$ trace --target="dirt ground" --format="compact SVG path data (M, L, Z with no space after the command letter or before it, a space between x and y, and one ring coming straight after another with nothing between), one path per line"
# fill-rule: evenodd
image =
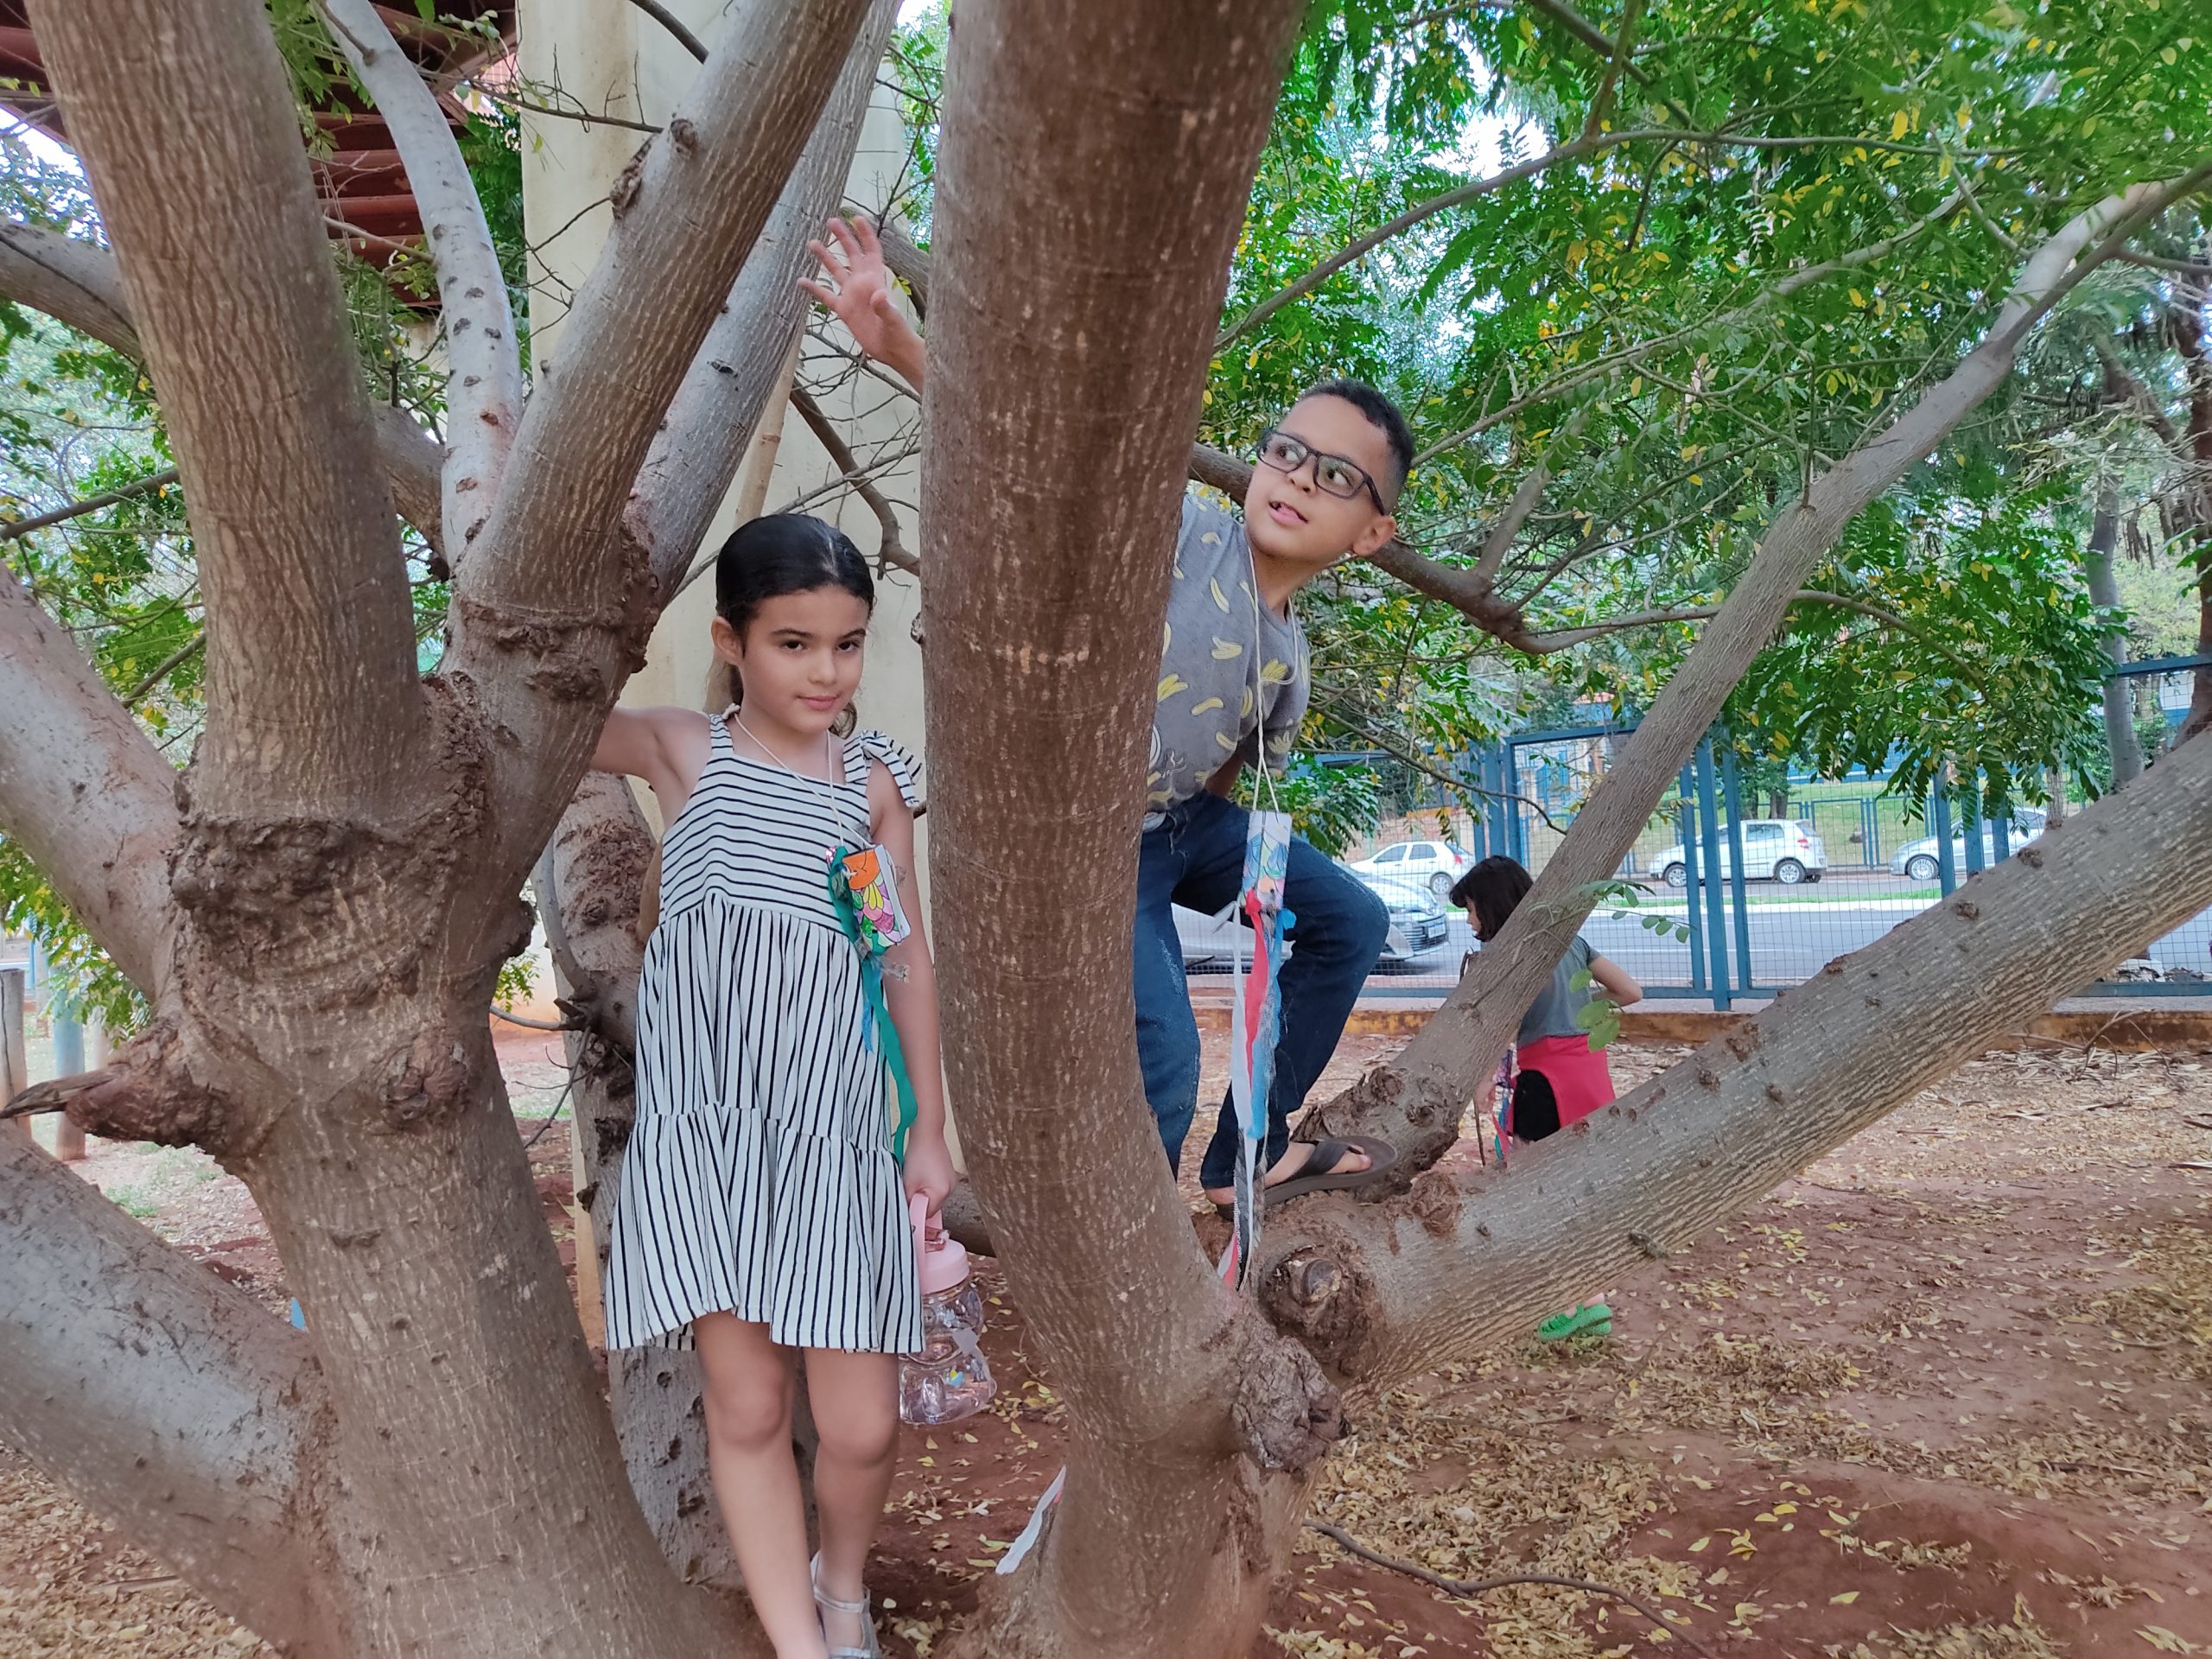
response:
M1310 1536L1271 1609L1274 1653L1318 1659L1490 1655L1509 1659L1701 1652L1755 1659L2000 1659L2151 1652L2212 1655L2212 1073L2198 1054L2126 1055L2055 1048L1978 1060L1681 1255L1600 1292L1615 1311L1613 1334L1444 1368L1357 1413L1357 1433L1327 1465L1313 1512L1370 1548L1459 1580L1534 1573L1604 1586L1626 1598L1540 1585L1454 1597ZM1002 1389L992 1412L952 1428L909 1433L875 1573L888 1653L925 1659L949 1621L968 1607L1058 1464L1059 1407L1001 1296L985 1344ZM0 1656L244 1656L264 1653L153 1561L0 1449ZM240 1186L193 1154L104 1146L82 1169L117 1201L281 1313L288 1304L278 1263ZM520 1110L544 1114L559 1096L557 1051L537 1040L502 1045ZM566 1136L556 1126L532 1147L550 1221L569 1255ZM1615 1053L1624 1086L1669 1064L1681 1051L1633 1046ZM1382 1046L1351 1039L1331 1080L1349 1080Z

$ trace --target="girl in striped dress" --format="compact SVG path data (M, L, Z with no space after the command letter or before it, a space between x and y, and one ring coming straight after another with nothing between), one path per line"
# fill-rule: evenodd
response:
M944 1139L933 969L919 926L867 968L852 908L832 893L832 860L875 846L888 857L906 918L920 916L912 867L918 771L910 755L880 734L849 732L874 591L863 558L843 533L813 518L782 514L744 524L718 554L713 649L731 671L734 701L719 718L674 709L615 709L594 755L594 767L645 779L665 823L658 922L646 947L637 1020L637 1118L623 1164L604 1284L608 1347L696 1346L702 1363L710 1471L743 1578L779 1659L861 1659L878 1652L861 1576L888 1490L897 1437L897 1356L923 1344L908 1194L924 1194L934 1213L954 1178ZM819 1445L814 1476L822 1550L809 1569L800 1484L791 1446L791 1349L802 1351ZM901 1160L892 1126L885 1057L900 1050L912 1085Z

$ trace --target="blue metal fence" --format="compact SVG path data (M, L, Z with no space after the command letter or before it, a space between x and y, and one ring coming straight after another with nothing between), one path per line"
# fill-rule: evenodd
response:
M1811 779L1793 779L1791 791L1825 795L1784 818L1759 817L1748 805L1730 745L1702 741L1618 876L1636 887L1631 899L1601 901L1584 930L1596 950L1620 960L1651 997L1705 1001L1722 1010L1808 978L1829 961L1869 943L2041 832L2042 817L1997 810L2001 795L1980 777L1963 776L1902 812L1884 777L1854 775L1844 797ZM1476 858L1503 852L1539 872L1604 770L1604 749L1635 731L1633 721L1525 730L1484 749L1440 760L1473 791L1468 849ZM2149 947L2158 977L2099 982L2081 988L2082 995L2212 995L2212 913L2208 912ZM1449 946L1370 983L1370 994L1433 995L1453 982L1471 932L1456 923ZM2188 658L2127 664L2120 674L2163 677L2171 720L2178 721L2174 680L2212 659Z

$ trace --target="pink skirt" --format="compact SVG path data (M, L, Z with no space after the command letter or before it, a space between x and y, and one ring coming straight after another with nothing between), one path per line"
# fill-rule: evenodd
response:
M1550 1083L1558 1103L1560 1124L1562 1128L1586 1117L1618 1097L1604 1050L1592 1052L1586 1036L1545 1038L1519 1046L1516 1060L1519 1071L1541 1073Z

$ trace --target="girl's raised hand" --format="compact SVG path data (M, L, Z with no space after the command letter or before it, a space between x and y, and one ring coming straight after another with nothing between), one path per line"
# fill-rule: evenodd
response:
M927 1197L929 1213L936 1217L953 1185L957 1176L942 1130L927 1130L918 1123L910 1128L902 1169L904 1187L909 1196L920 1192Z

